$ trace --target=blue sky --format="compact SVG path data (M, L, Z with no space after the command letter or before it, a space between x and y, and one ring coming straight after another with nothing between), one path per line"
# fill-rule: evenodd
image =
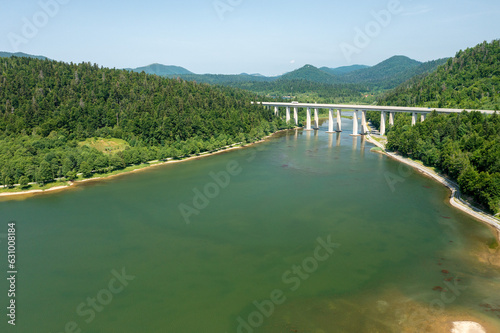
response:
M458 50L472 47L485 40L489 41L500 38L500 1L496 0L381 0L342 1L304 0L205 0L163 1L149 0L135 1L99 0L0 0L0 51L40 54L56 60L78 62L87 61L108 67L135 67L156 63L182 66L196 73L261 73L265 75L278 75L306 65L335 67L356 64L373 65L394 55L406 55L421 62L454 55Z

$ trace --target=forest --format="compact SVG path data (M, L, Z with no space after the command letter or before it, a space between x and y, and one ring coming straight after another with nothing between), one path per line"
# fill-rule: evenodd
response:
M76 64L20 57L0 58L0 184L10 186L17 184L24 186L31 182L44 184L56 178L75 179L78 173L90 178L94 173L105 172L148 161L176 158L220 148L230 144L252 142L287 125L266 109L252 104L255 94L228 87L219 87L121 70L103 68L89 63ZM123 139L128 143L127 149L114 153L100 151L80 142L95 137Z
M500 210L500 116L496 113L492 116L483 114L479 112L464 112L457 114L446 115L434 112L430 114L424 122L411 126L409 117L397 117L394 127L387 134L388 141L386 148L400 153L405 156L420 160L426 165L436 168L457 182L463 194L471 197L478 203L489 211L497 214Z
M486 115L476 111L472 112L464 112L457 114L445 114L431 113L424 122L411 126L410 114L397 114L394 126L388 126L386 148L421 161L426 165L434 167L458 183L461 191L490 212L496 213L500 212L500 116L496 113L492 115ZM490 43L485 42L467 50L458 52L455 58L450 59L433 73L414 78L377 100L379 105L417 106L481 109L490 110L499 110L500 98L500 42L496 40ZM369 112L367 116L375 127L380 127L380 112Z

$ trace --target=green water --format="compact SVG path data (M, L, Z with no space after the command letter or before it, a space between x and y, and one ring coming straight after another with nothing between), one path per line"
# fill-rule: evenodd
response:
M55 194L36 196L25 200L0 202L1 232L6 232L7 221L16 220L18 241L17 324L15 329L6 324L6 310L2 311L1 332L97 332L398 332L401 298L426 306L441 297L434 287L443 286L445 277L459 277L461 289L453 300L446 303L442 313L465 313L499 324L498 312L485 311L481 304L500 305L500 269L479 262L473 254L485 248L495 237L490 229L447 205L448 191L442 186L381 155L369 151L373 146L362 138L349 136L349 124L347 120L342 134L326 134L326 123L319 132L289 131L258 145L197 160L164 166L107 181L91 183ZM194 189L203 191L206 186L211 192L211 198L186 220L178 207L193 207ZM233 173L224 189L216 185L209 173L222 173L229 168ZM6 272L5 239L1 239L1 269ZM7 284L4 278L0 284L3 310L7 305L5 298ZM318 248L318 238L337 244L331 249ZM124 286L114 276L123 269L129 277ZM95 309L86 302L99 296ZM272 296L278 301L271 308L269 300Z

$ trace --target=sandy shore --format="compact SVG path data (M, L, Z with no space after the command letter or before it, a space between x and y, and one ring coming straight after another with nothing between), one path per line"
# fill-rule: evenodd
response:
M269 138L276 134L287 130L287 129L278 131L267 136L258 141L242 145L242 143L238 143L220 148L219 150L209 152L205 152L198 155L193 155L179 160L173 159L169 159L163 162L158 163L141 168L129 171L127 171L108 176L96 177L85 179L73 182L68 182L68 185L60 186L55 187L43 190L42 189L21 191L17 192L8 192L0 193L0 197L16 197L26 195L40 194L51 193L68 189L77 184L89 182L106 180L117 177L146 170L150 170L150 168L156 167L168 164L180 163L227 152L238 149L250 147L251 146L265 141Z
M432 178L446 186L451 190L450 203L454 207L487 224L494 227L497 231L497 236L500 241L500 220L465 201L465 200L461 198L458 184L437 173L433 170L408 158L403 157L397 154L385 151L385 146L373 138L369 135L367 135L367 140L374 144L382 149L384 154L398 161L411 166L420 172Z
M43 189L34 190L30 190L19 192L10 192L0 193L0 197L16 196L21 195L32 194L43 193L59 191L64 190L75 184L71 181L68 185L53 187L48 189L42 190Z

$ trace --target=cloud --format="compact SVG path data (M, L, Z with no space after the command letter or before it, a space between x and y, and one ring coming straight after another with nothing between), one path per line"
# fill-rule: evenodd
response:
M291 60L290 63L291 64L295 64L296 61L295 60Z

